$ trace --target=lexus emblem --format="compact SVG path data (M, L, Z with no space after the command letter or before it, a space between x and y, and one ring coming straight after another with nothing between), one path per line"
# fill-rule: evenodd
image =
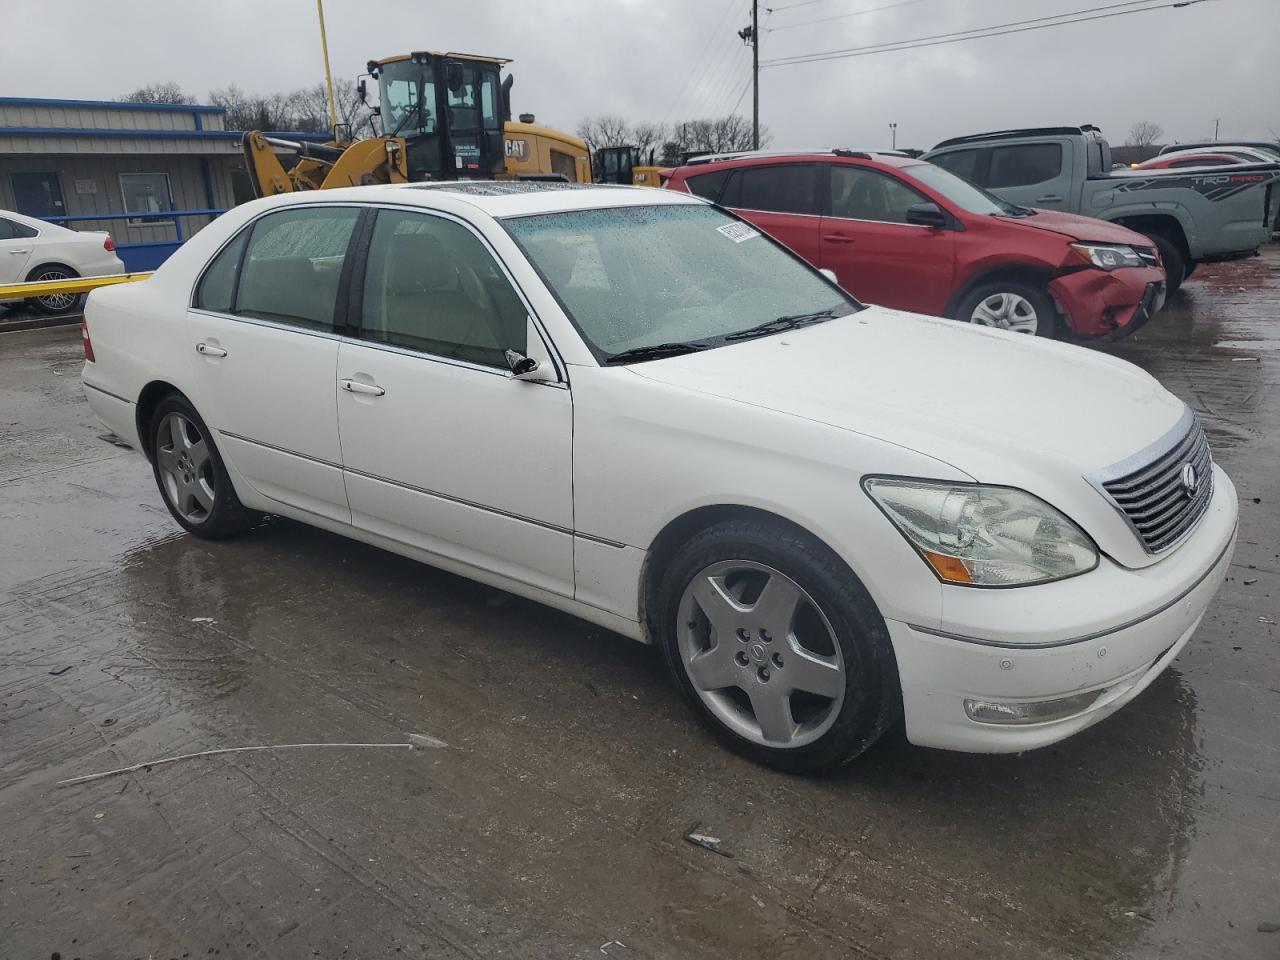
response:
M1181 483L1186 493L1189 497L1195 495L1198 484L1198 478L1195 468L1192 463L1188 462L1183 465L1181 472Z

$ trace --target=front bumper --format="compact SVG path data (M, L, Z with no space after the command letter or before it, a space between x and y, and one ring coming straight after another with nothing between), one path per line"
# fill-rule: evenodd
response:
M1236 536L1236 494L1228 477L1217 469L1215 500L1195 531L1180 547L1156 564L1139 570L1126 569L1105 558L1096 571L1054 584L1004 590L978 590L955 586L955 615L936 627L888 619L887 624L899 667L908 740L918 745L973 752L1018 752L1052 744L1102 720L1141 693L1185 647L1226 575ZM1050 721L1020 724L981 722L970 718L965 700L1015 704L1057 700L1097 691L1098 695L1075 712Z
M1085 269L1062 275L1049 282L1048 290L1061 308L1072 335L1081 340L1116 339L1129 334L1147 322L1164 304L1166 293L1166 279L1163 269L1156 267L1135 267L1113 270Z

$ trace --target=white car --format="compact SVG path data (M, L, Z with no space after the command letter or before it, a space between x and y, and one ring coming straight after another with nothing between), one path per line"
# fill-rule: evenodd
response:
M80 232L13 212L0 211L0 284L48 281L122 274L125 266L115 253L115 244L109 233L97 231ZM31 303L44 312L57 313L69 311L80 298L80 294L54 293L30 299ZM5 300L4 292L0 290L0 302Z
M1185 647L1227 571L1236 535L1237 497L1188 408L1137 367L1077 347L859 304L819 272L741 220L689 194L623 187L477 182L364 187L261 199L231 211L198 233L146 282L97 290L88 299L83 378L89 403L111 430L149 457L166 504L184 529L214 539L245 531L257 510L292 517L543 602L659 648L695 709L738 750L787 770L826 769L857 756L900 717L912 743L968 751L1020 751L1053 743L1098 721L1138 695Z

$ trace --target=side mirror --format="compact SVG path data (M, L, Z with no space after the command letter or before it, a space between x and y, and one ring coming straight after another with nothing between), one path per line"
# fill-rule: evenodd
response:
M549 364L544 364L534 358L513 349L506 349L504 353L507 364L514 379L523 381L538 382L554 381L556 377L553 367Z
M835 271L829 268L820 268L818 272L834 284L838 284L838 279Z
M946 213L933 202L922 202L911 205L906 212L906 223L923 226L935 229L942 229L948 226L950 221Z
M361 77L357 82L357 86L356 88L358 96L362 104L368 105L367 96L367 87L365 78Z
M446 85L449 91L455 93L459 93L463 87L464 78L463 67L461 63L455 61L447 62L446 69Z

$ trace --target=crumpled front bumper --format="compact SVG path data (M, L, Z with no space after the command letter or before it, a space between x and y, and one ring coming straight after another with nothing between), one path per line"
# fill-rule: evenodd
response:
M1166 295L1166 279L1163 269L1156 267L1136 267L1106 271L1098 269L1084 269L1062 275L1049 282L1048 289L1062 310L1071 334L1080 340L1116 339L1128 335L1143 325L1163 306Z

